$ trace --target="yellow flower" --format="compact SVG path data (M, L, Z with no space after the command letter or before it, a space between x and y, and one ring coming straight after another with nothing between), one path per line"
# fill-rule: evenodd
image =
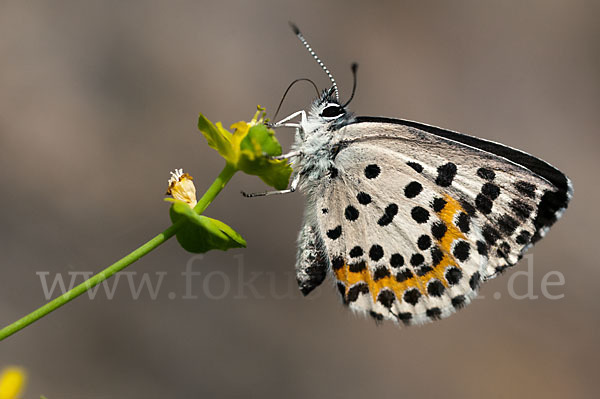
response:
M26 379L26 374L24 369L17 367L6 367L0 375L0 399L17 399L24 387Z
M196 190L194 185L192 176L186 173L184 173L182 169L177 169L173 172L171 172L171 177L168 182L169 185L166 194L171 195L175 199L187 203L193 209L197 203L196 196Z
M228 164L239 170L251 175L255 175L261 178L266 184L280 190L287 187L292 170L286 160L278 160L271 157L281 155L282 149L275 137L275 132L266 125L264 109L259 106L257 111L250 122L241 121L231 125L232 133L225 129L220 122L214 124L201 114L198 123L198 127L207 140L210 147L218 151Z

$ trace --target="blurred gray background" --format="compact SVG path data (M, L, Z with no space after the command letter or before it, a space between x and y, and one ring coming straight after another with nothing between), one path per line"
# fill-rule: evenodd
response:
M290 31L287 20L296 22L339 81L342 98L348 97L352 84L350 62L360 62L357 94L351 108L360 114L412 119L480 136L526 150L560 167L574 180L575 198L565 216L519 266L482 287L481 298L449 319L422 327L403 328L359 318L344 309L330 280L308 298L302 298L294 283L295 240L304 207L301 194L246 200L238 192L266 189L258 178L238 174L205 213L229 223L248 240L248 249L191 256L172 240L126 270L137 286L145 275L154 283L163 278L155 300L145 288L135 300L124 274L111 300L101 289L93 301L85 295L0 344L0 367L16 363L30 371L26 398L148 398L235 397L288 398L421 397L502 398L506 397L583 398L597 396L600 316L598 251L600 56L600 3L591 1L427 1L412 2L304 1L207 2L195 1L5 1L0 2L0 300L0 325L8 324L45 302L40 273L68 278L76 272L100 270L168 226L168 205L162 200L170 170L181 167L193 175L199 192L207 188L224 164L196 129L198 112L226 125L251 118L258 103L273 112L287 84L297 77L311 77L323 88L329 81ZM315 92L307 85L298 85L288 97L281 116L306 107ZM556 281L561 272L565 283L547 289L560 299L549 299L542 291L543 280ZM182 275L188 265L201 275L192 277L190 292ZM278 135L285 148L291 144L291 132L283 130Z

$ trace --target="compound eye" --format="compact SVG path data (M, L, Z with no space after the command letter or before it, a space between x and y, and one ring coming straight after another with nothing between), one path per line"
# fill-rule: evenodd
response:
M321 113L321 116L327 118L333 118L338 116L344 113L344 110L342 106L332 104L325 107Z

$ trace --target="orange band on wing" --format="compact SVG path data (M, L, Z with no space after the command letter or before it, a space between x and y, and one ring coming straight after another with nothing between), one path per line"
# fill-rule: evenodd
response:
M343 267L334 271L337 280L346 286L346 296L350 287L357 283L363 282L367 284L374 303L376 300L381 290L385 288L392 290L400 301L405 290L412 288L417 288L424 295L428 295L426 287L428 282L433 278L437 278L447 289L448 283L444 276L445 269L449 266L460 267L451 252L452 244L457 240L466 238L462 232L457 228L453 221L458 212L464 212L464 210L458 201L447 195L445 197L446 204L438 215L447 228L446 232L442 238L438 240L439 246L444 255L440 263L433 268L433 270L422 276L418 276L415 274L410 278L400 282L393 276L387 276L375 281L373 277L373 273L369 268L368 264L362 270L355 272L350 270L349 264L345 261Z

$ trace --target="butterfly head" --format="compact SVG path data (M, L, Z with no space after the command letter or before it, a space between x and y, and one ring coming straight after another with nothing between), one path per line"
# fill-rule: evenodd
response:
M351 122L353 118L352 114L347 111L346 107L353 98L356 87L356 73L358 64L354 63L351 66L354 79L352 94L347 102L342 105L340 102L337 84L331 73L314 51L302 34L297 26L290 22L292 29L298 38L304 45L308 51L325 72L331 81L332 86L329 90L324 90L313 102L306 121L302 125L303 132L308 135L324 128L331 131L339 128Z
M344 105L341 105L335 94L335 87L323 91L321 95L313 101L311 108L307 116L307 121L309 125L326 126L330 129L335 128L348 123L352 117L352 113L348 111Z

